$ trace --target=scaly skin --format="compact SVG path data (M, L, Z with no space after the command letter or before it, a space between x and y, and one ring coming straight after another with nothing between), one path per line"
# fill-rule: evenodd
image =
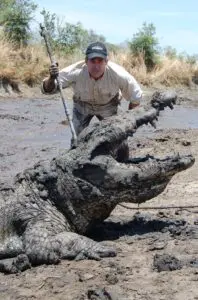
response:
M47 164L39 163L32 168L27 169L21 174L17 175L14 192L11 196L13 201L8 201L0 211L0 271L7 273L13 273L24 270L33 265L58 263L62 259L82 259L86 258L97 259L108 256L116 256L116 251L106 246L102 243L98 243L86 237L87 232L96 224L107 218L118 203L125 202L141 203L153 198L162 192L174 174L189 167L194 163L194 159L191 155L181 156L172 156L161 159L149 156L135 161L128 157L128 149L127 138L133 135L140 125L151 123L154 127L160 111L168 105L171 109L176 100L176 93L155 93L150 103L133 111L129 111L117 116L112 117L90 126L81 133L78 139L78 148L67 151Z

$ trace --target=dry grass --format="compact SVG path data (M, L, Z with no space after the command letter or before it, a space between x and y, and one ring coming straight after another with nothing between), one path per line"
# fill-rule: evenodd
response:
M15 65L14 65L12 57L14 55L14 51L13 46L4 39L2 39L0 43L0 54L1 52L0 59L0 78L6 76L10 76L8 77L14 78L16 75Z
M181 84L182 85L190 86L192 78L196 69L195 67L188 63L180 60L176 59L171 60L166 57L164 57L161 62L161 65L154 70L152 75L154 80L158 81L162 84L168 86Z
M30 86L33 86L39 83L44 77L48 75L48 71L50 63L49 57L48 56L44 45L36 45L25 47L27 48L22 47L17 49L14 44L10 43L5 39L0 40L0 54L1 52L0 61L0 78L9 78L13 80L20 81ZM71 57L71 56L64 57L56 52L56 59L59 63L60 68L73 63L76 59L80 59L80 55L77 53Z
M198 67L189 63L182 61L178 59L171 59L167 57L160 57L160 61L155 69L151 72L147 72L147 70L144 61L143 56L133 57L130 53L126 52L124 53L120 53L116 55L111 54L111 59L116 62L125 67L127 71L133 75L138 81L144 85L148 86L152 86L158 84L167 85L165 86L184 85L188 86L191 84L193 76L198 76Z
M150 76L148 76L148 75L145 63L144 62L143 56L141 54L139 57L135 57L127 51L123 52L121 52L115 55L114 54L110 54L110 59L115 62L121 65L141 83L144 85L151 85L152 83L150 80Z
M44 77L48 75L48 70L50 63L49 58L46 52L45 46L38 44L40 45L29 46L25 48L16 49L14 45L2 38L0 42L0 78L4 77L21 82L25 83L30 86L33 86L39 83ZM158 84L162 84L167 86L178 85L185 85L189 86L193 76L198 76L198 68L190 64L177 59L173 60L166 57L161 57L160 62L154 70L148 73L142 56L134 57L127 51L123 51L116 54L110 54L110 59L118 63L128 70L141 84L148 86L152 86ZM56 59L59 63L60 68L61 68L84 58L80 52L76 52L73 56L63 56L62 54L56 53Z

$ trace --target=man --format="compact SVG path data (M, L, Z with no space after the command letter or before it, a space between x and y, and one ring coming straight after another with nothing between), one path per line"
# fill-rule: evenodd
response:
M129 109L132 109L139 105L142 97L142 91L135 78L131 75L122 67L108 60L108 55L106 46L100 42L94 42L89 45L86 51L85 61L78 62L63 69L59 72L57 65L52 65L49 70L51 75L43 81L42 89L43 93L55 93L57 90L56 77L58 74L63 89L72 86L74 91L73 100L73 123L77 136L86 127L88 126L93 116L95 116L100 120L117 114L118 106L122 96L127 100L129 100Z

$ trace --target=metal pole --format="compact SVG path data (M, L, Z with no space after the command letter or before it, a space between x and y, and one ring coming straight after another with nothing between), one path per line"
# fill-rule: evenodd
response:
M64 109L65 113L66 116L69 122L69 123L71 130L72 136L72 140L71 145L72 143L72 148L76 148L77 144L77 136L74 127L71 117L71 116L67 107L63 93L62 89L62 85L60 81L58 74L56 78L56 79L60 94ZM42 37L43 37L45 41L46 47L51 63L51 64L55 64L56 62L52 55L52 53L49 41L48 40L47 33L44 26L41 23L40 25L41 31L40 33Z

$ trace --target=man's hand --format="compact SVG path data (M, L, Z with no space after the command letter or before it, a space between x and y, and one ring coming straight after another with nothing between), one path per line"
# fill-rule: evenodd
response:
M50 77L52 79L56 79L58 76L59 72L58 63L56 62L52 64L49 69Z
M128 110L131 110L138 106L139 106L139 104L137 101L136 103L134 102L135 103L130 102L128 106Z

